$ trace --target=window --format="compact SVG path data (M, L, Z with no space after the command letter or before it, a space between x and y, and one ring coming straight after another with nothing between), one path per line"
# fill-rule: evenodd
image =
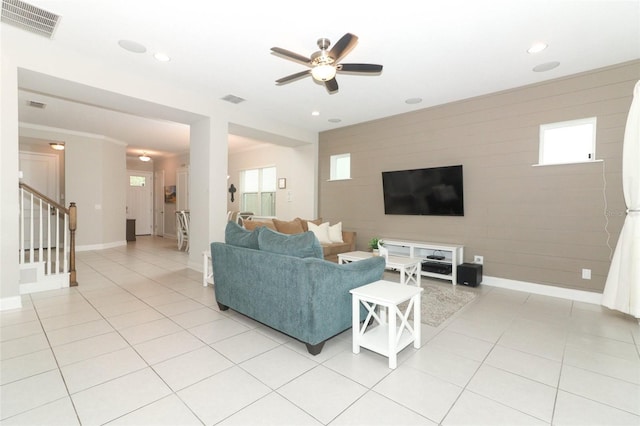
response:
M540 140L539 165L585 162L595 161L595 156L596 117L591 118L540 125Z
M333 155L330 158L330 180L337 180L350 179L350 153L341 154Z
M144 176L129 176L130 182L130 186L140 187L144 187L146 184L146 177Z
M260 216L276 216L275 206L276 194L276 167L266 167L266 168L246 170L240 173L240 190L241 194L240 201L240 207L241 211L248 211Z

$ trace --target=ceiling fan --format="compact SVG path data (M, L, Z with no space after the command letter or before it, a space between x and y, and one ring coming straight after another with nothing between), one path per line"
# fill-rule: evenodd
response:
M330 41L326 38L322 38L318 39L317 44L320 50L312 54L309 58L287 50L277 47L271 47L272 52L287 59L293 60L311 68L276 80L277 85L285 84L306 76L311 75L316 81L324 83L326 88L329 93L334 93L338 91L338 84L335 78L337 72L343 72L369 74L376 74L382 72L383 65L357 63L345 64L339 64L339 61L345 56L354 48L358 41L358 37L347 32L329 51Z

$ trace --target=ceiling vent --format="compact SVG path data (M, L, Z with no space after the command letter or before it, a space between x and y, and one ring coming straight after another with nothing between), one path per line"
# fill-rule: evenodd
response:
M235 96L230 94L223 97L222 100L227 101L234 104L238 104L245 101L245 99Z
M29 4L19 0L2 0L2 6L1 21L33 33L44 36L51 39L60 19L60 16Z
M29 101L28 102L28 106L40 109L44 109L46 106L46 104L41 102L31 100Z

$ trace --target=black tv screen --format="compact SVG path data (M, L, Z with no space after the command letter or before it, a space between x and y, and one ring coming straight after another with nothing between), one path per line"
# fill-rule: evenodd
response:
M387 171L382 174L385 214L396 215L430 215L453 216L464 216L463 177L463 169L462 165L397 171Z

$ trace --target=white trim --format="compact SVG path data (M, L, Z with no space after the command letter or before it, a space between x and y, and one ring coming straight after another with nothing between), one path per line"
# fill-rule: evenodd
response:
M50 275L44 277L37 282L28 283L24 283L20 284L20 294L27 294L45 291L55 290L69 287L69 273L60 274Z
M495 277L484 276L482 283L488 286L496 287L542 295L560 298L587 303L601 305L602 293L590 292L581 290L564 288L560 287L507 279Z
M128 245L127 244L126 240L121 240L123 241L119 241L103 244L88 245L76 246L76 252L90 251L101 250L119 247Z
M582 164L597 163L604 162L604 160L602 159L593 159L595 160L581 161L571 162L559 163L539 164L533 164L532 167L545 167L554 166L565 165Z
M22 302L21 304L22 298L19 296L16 296L12 297L0 298L0 311L8 310L13 309L17 309L22 308Z

